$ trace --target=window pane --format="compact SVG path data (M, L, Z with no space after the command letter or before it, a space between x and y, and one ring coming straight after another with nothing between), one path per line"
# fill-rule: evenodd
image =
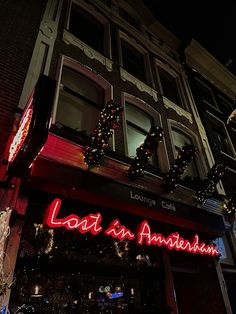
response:
M72 34L80 39L85 43L102 54L104 53L104 26L97 19L92 16L75 4L72 4L71 13L70 19L69 30Z
M81 99L74 96L64 91L63 90L60 94L58 102L56 118L56 124L66 126L76 131L79 131L86 135L90 135L95 127L99 117L99 111L93 106L87 103Z
M122 52L123 68L129 72L131 74L137 78L144 82L146 81L145 74L145 70L144 57L141 53L126 42L125 41L121 41Z
M95 83L83 75L70 69L64 66L63 70L61 83L68 88L74 92L84 97L95 104L100 105L98 106L103 106L104 102L104 91Z
M197 89L199 100L200 100L209 104L215 107L217 107L214 100L213 95L210 88L209 88L202 83L197 80L197 84L198 90Z
M176 79L170 74L166 71L159 67L159 74L163 91L165 97L167 98L176 104L180 106L182 105L182 103L180 99L179 92Z
M104 91L92 81L84 76L68 68L64 68L62 74L62 78L61 82L63 87L60 92L57 108L56 119L56 125L59 127L64 126L68 127L85 135L90 135L95 127L99 118L100 110L104 103Z
M138 126L147 132L150 130L152 124L151 117L144 112L133 105L126 102L126 119L133 124L137 125Z
M173 143L174 141L175 151L175 155L177 158L178 152L185 144L193 144L191 138L190 138L180 131L175 129L172 129ZM192 161L185 171L183 177L189 176L193 178L197 178L199 177L195 160L192 160Z
M136 155L136 149L144 142L146 135L147 134L144 134L139 131L131 126L127 125L127 129L128 145L128 156L131 157L135 157Z

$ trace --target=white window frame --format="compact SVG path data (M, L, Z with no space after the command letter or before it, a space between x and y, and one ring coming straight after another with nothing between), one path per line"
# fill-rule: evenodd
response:
M128 138L127 133L126 112L126 102L128 102L133 105L137 107L139 109L145 112L153 118L154 124L156 126L158 126L162 128L162 124L161 115L153 108L148 104L139 98L130 94L123 92L122 95L122 104L124 109L123 114L123 127L124 139L125 151L125 155L128 156ZM163 136L163 139L161 143L159 143L157 151L159 155L163 157L158 159L159 165L160 168L163 173L167 171L168 170L170 166L166 147L165 139Z
M174 120L168 119L168 125L172 150L172 155L174 159L178 156L176 156L176 151L172 132L173 128L178 130L185 135L190 138L193 144L198 151L198 153L196 157L195 162L199 176L199 179L204 178L206 174L206 168L207 170L206 162L204 157L204 153L201 153L201 147L200 142L198 138L194 132L184 125Z
M77 61L67 56L63 55L61 55L57 73L57 85L56 92L53 109L52 118L52 123L54 124L56 120L57 106L59 98L61 82L62 72L63 66L65 66L81 74L91 80L99 86L104 90L104 98L105 103L110 100L113 99L113 86L100 75L94 72L88 68L89 67L84 66ZM115 150L115 140L114 131L113 134L111 142L111 149Z
M73 2L75 4L85 11L90 15L94 17L98 22L103 24L104 28L104 51L106 56L105 56L99 52L98 52L91 47L84 43L86 45L92 50L96 51L96 53L103 56L112 59L111 46L110 23L106 18L104 18L106 17L97 11L96 11L94 6L81 0L70 0L67 17L66 23L65 27L68 32L70 32L69 29L71 10ZM71 36L75 37L75 36L71 34ZM79 37L78 40L80 40Z
M229 144L231 150L234 156L232 156L222 151L220 151L220 153L227 156L232 159L235 159L236 157L236 152L234 148L234 146L231 140L231 138L226 127L224 122L213 114L207 110L206 112L208 116L211 116L211 118L209 118L217 121L215 122L221 124L223 128Z
M153 97L154 100L157 101L157 93L154 89L154 82L151 69L151 64L150 62L148 50L147 50L142 46L134 38L129 36L123 32L119 30L118 35L119 48L120 70L120 75L122 80L124 81L128 81L132 83L142 92L146 92ZM143 55L144 59L144 68L145 74L147 81L147 83L142 81L138 78L134 76L125 69L123 67L122 50L121 41L125 41L126 42L136 50Z

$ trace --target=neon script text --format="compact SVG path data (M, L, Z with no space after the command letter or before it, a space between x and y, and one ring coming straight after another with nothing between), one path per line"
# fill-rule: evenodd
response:
M178 251L180 250L195 254L198 253L204 255L218 256L219 252L214 245L209 245L203 242L199 243L199 237L196 233L192 242L181 237L178 232L172 233L166 237L159 233L152 233L149 223L146 220L141 223L136 234L125 226L120 224L120 220L116 219L110 223L108 228L104 230L104 235L113 237L113 238L121 240L136 240L139 245L151 245L164 246L171 250L173 249ZM100 225L102 221L102 216L100 213L90 214L82 218L76 215L71 214L64 218L58 218L58 214L61 206L61 199L55 199L49 206L46 212L44 224L52 228L59 228L63 227L69 230L77 229L81 233L91 232L94 236L103 231L103 227Z

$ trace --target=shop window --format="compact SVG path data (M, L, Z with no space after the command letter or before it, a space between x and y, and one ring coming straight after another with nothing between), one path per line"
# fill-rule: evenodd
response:
M164 97L165 97L172 102L177 105L181 107L183 107L183 103L181 95L180 84L180 79L177 75L177 74L170 72L166 70L162 67L158 66L159 83Z
M64 66L62 71L61 84L55 120L55 125L60 129L64 128L69 130L73 133L77 132L83 136L90 135L97 123L101 109L104 104L104 90L93 81L81 73L75 71L65 66Z
M147 82L147 79L145 71L145 58L144 54L135 48L126 41L125 40L121 40L121 44L122 58L123 68L132 75L137 78L143 82Z
M136 150L144 141L148 132L153 124L153 118L148 114L134 105L126 101L125 106L126 124L127 132L127 136L128 156L131 157L135 157L136 155Z
M215 98L211 89L211 88L206 85L201 81L197 79L196 78L197 95L198 101L210 105L215 108L218 109L218 107L216 103Z
M177 157L178 153L182 148L185 144L194 145L192 139L187 135L180 130L175 128L172 128L172 138L175 152L174 150L175 159ZM192 161L188 167L185 171L183 177L184 178L188 176L194 179L199 178L199 175L197 167L196 162L197 161L193 160Z
M48 197L39 193L36 197L31 198L28 209L27 220L24 226L15 271L16 282L12 290L9 308L13 314L19 307L24 305L33 308L35 313L50 313L54 314L81 313L166 313L167 309L163 277L163 267L161 250L153 246L140 247L135 241L121 240L106 236L102 233L95 236L89 232L81 233L76 230L72 231L64 228L49 229L42 225L46 207L38 204L44 204ZM135 228L140 221L140 217L116 211L98 208L102 215L104 214L102 222L106 230L112 220L117 218L124 224L129 223L130 228ZM63 201L62 215L73 212L81 217L97 211L97 206L68 200Z
M103 55L107 53L105 45L105 39L106 29L107 25L106 25L100 21L102 20L94 16L74 3L72 3L70 15L69 27L69 31L76 37Z
M229 242L228 241L226 235L225 236L215 239L214 242L216 246L220 253L219 259L220 257L220 262L225 264L229 264L233 265L234 263L230 248Z

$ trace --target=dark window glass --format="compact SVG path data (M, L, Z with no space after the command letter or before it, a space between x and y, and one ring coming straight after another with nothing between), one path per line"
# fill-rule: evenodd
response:
M131 157L135 157L136 155L136 149L142 144L143 144L146 137L150 129L154 124L153 118L145 112L142 110L131 104L127 102L126 103L126 112L127 136L128 156ZM150 159L150 163L153 164L157 164L158 162L157 154L154 154Z
M228 116L232 113L233 109L232 105L230 104L231 103L221 97L219 97L218 100L219 108L224 114Z
M172 131L173 140L175 148L175 155L177 158L178 153L182 148L185 144L193 145L193 143L190 137L189 137L178 129L173 128ZM199 178L199 176L195 160L192 160L192 161L184 173L183 178L187 176L194 178Z
M99 116L100 111L104 103L104 92L99 86L89 79L81 74L70 69L66 67L63 68L61 83L61 88L57 107L56 120L55 122L58 127L66 127L74 131L80 132L82 134L86 135L90 135L95 127L97 123Z
M75 4L74 3L72 4L71 13L69 27L69 31L75 36L88 45L102 54L104 54L104 25L98 21L98 20Z
M209 88L204 84L197 80L196 79L197 85L197 93L198 101L202 102L202 101L206 103L211 105L212 106L217 108L217 106L214 99L213 94L210 88Z
M142 53L141 53L130 45L125 41L121 41L122 52L123 68L128 72L137 78L144 82L146 81L145 72L145 66L144 57Z
M158 69L162 87L164 95L167 98L171 101L180 106L182 106L181 97L180 99L179 91L177 83L176 78L174 77L169 73L160 67Z
M224 132L224 130L219 129L219 127L215 125L212 128L214 139L217 141L215 142L218 149L219 150L229 155L233 155L232 150L230 146L229 141L227 136Z

